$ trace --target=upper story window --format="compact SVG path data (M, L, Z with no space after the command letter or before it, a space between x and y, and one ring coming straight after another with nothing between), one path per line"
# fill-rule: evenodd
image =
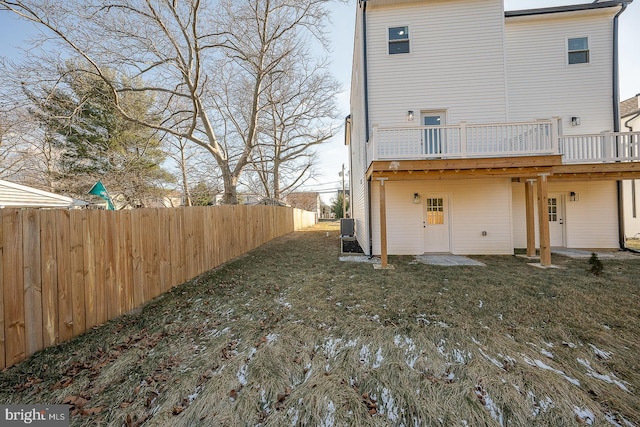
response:
M575 64L588 63L590 62L589 47L589 42L588 37L581 37L577 38L568 38L568 64Z
M408 26L403 26L401 27L395 27L389 28L388 33L388 38L389 54L398 54L409 53L410 51L409 33Z

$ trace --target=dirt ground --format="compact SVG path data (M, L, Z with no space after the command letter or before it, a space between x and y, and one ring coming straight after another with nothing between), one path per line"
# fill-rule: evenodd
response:
M389 257L396 270L374 270L371 264L339 262L338 223L322 223L312 229L282 237L234 261L178 287L145 306L58 347L48 349L0 373L0 401L4 403L70 404L73 425L148 426L187 426L286 425L343 426L430 425L455 426L509 425L513 426L640 425L640 259L603 259L603 273L594 276L586 259L552 258L562 269L541 270L527 265L527 260L512 256L472 256L487 266L440 267L420 264L412 257Z

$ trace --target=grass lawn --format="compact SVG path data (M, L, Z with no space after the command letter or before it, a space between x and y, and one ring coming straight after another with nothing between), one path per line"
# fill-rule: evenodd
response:
M455 426L509 425L513 426L640 425L640 259L604 260L604 272L599 276L590 275L588 260L554 256L553 262L566 268L543 270L528 266L525 259L509 256L473 256L487 267L436 267L416 263L412 257L389 257L396 270L374 270L370 264L338 262L338 223L321 223L312 230L294 233L276 240L239 259L183 285L134 312L95 329L69 343L46 350L0 374L0 403L71 403L72 425L227 426L245 425L382 426L390 425Z

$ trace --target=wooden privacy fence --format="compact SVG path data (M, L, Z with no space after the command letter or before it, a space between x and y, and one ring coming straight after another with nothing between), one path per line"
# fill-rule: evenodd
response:
M0 209L0 368L13 365L43 348L66 341L96 325L130 311L173 287L216 267L275 238L315 223L315 214L285 207L259 206L218 206L169 209L141 209L128 211Z

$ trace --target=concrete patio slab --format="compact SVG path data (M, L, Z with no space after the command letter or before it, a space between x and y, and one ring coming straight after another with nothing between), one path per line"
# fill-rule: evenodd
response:
M444 254L442 255L419 255L415 257L417 262L429 265L448 266L485 266L485 264L481 262L474 260L464 256Z
M374 264L380 264L381 262L380 258L376 258L376 257L371 258L365 255L348 255L344 256L340 256L338 261L345 262L367 263Z
M594 251L574 249L562 248L552 248L551 251L552 254L559 255L571 258L590 258ZM615 258L616 252L605 252L595 251L595 252L599 258Z

